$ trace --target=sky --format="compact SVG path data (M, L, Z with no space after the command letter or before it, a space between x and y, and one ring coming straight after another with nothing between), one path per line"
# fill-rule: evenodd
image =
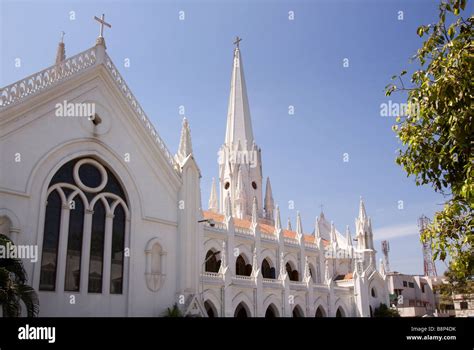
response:
M262 151L264 177L270 176L275 202L280 205L283 223L290 216L294 226L297 210L301 213L304 231L310 233L322 207L327 219L333 221L341 233L348 224L353 235L361 195L373 224L375 245L380 259L381 240L388 239L390 244L390 269L415 275L423 273L422 247L418 236L417 219L423 214L432 217L434 212L442 207L443 198L428 186L418 187L394 161L400 145L391 129L395 117L381 116L381 103L403 102L404 95L385 97L384 90L391 77L405 69L410 73L418 67L409 60L423 42L415 33L418 25L436 22L438 2L429 0L292 1L203 1L18 1L0 0L1 24L0 85L5 86L53 64L61 31L65 32L66 56L72 56L93 46L100 27L92 18L105 13L105 20L113 26L104 30L108 53L169 148L174 154L178 146L182 117L178 106L183 106L191 127L194 154L202 173L201 185L203 207L207 207L212 177L218 177L217 152L224 141L234 39L237 35L243 39L240 45L246 80L255 139ZM445 270L445 263L437 263L438 274ZM21 59L21 67L15 67L16 58ZM294 115L289 114L289 106L294 106Z

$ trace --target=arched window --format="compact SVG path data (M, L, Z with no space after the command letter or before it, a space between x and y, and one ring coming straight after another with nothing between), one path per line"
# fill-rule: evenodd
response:
M293 307L292 317L304 317L304 314L299 305L295 305L294 309Z
M61 199L57 190L53 190L48 197L46 207L44 232L41 267L40 280L39 290L54 291L56 287L56 280L57 262L59 238L61 215Z
M212 272L216 273L219 272L220 267L221 263L221 260L217 260L217 255L215 251L210 250L206 253L205 266L205 271L208 272Z
M250 276L252 271L252 267L250 264L246 264L245 259L241 256L243 255L239 255L236 260L236 275L246 276Z
M278 312L274 304L270 304L267 309L265 313L265 318L274 318L278 317Z
M262 272L262 277L265 278L271 279L275 279L275 268L271 267L271 266L267 259L264 259L262 262L261 268Z
M339 306L336 313L336 317L345 317L345 314L344 310L340 307Z
M241 302L236 308L235 312L234 313L234 317L239 318L245 318L250 317L250 315L248 311L246 306Z
M375 287L372 287L371 291L371 295L374 299L375 298L377 297L377 293Z
M204 304L207 314L209 318L213 318L218 316L214 306L208 299Z
M289 277L290 281L299 281L299 274L297 270L292 268L289 262L287 262L285 267Z
M326 317L326 314L324 310L321 306L319 306L316 311L315 317L319 318Z
M100 293L123 294L124 254L129 213L125 194L120 183L113 173L98 161L90 158L78 158L65 163L54 175L48 187L48 195L46 203L43 236L43 243L39 289L53 291L57 288L77 292L86 287L89 293ZM64 275L58 275L58 271L64 271Z

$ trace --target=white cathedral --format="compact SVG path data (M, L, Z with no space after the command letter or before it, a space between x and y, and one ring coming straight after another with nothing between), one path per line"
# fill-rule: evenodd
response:
M59 43L55 65L0 89L0 146L1 150L0 207L0 233L7 235L18 247L38 247L38 261L23 259L29 282L38 292L40 301L40 316L161 316L166 309L176 303L184 314L212 317L370 317L381 303L390 304L384 268L376 268L372 226L362 200L356 221L354 245L348 226L344 236L320 213L310 234L304 231L298 212L294 230L289 220L286 228L282 226L279 209L274 201L269 178L263 196L263 171L261 150L254 139L239 41L234 48L226 132L219 154L219 184L213 183L207 211L201 208L200 170L192 148L189 124L184 118L177 155L172 155L107 53L102 31L94 46L66 60L64 42Z

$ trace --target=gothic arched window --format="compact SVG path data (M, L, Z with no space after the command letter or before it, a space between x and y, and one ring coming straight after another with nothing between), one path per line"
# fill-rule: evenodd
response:
M206 253L205 266L205 271L208 272L212 272L216 273L220 271L219 270L221 264L221 260L217 260L216 254L214 251L210 250Z
M270 264L267 259L264 259L262 262L261 268L262 272L262 277L265 278L271 279L275 279L275 268L272 268Z
M78 158L65 163L54 175L48 187L44 224L40 282L39 289L51 291L61 290L78 292L86 288L89 293L123 294L124 254L129 222L129 214L126 196L120 183L113 173L98 161L90 158Z

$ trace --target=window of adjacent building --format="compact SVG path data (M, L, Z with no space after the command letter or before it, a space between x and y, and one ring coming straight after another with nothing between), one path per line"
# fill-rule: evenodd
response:
M414 283L413 282L409 282L408 284L409 288L414 288Z
M468 308L468 302L464 301L460 302L460 309L465 310L469 309Z
M403 281L403 286L406 287L407 287L407 281Z

